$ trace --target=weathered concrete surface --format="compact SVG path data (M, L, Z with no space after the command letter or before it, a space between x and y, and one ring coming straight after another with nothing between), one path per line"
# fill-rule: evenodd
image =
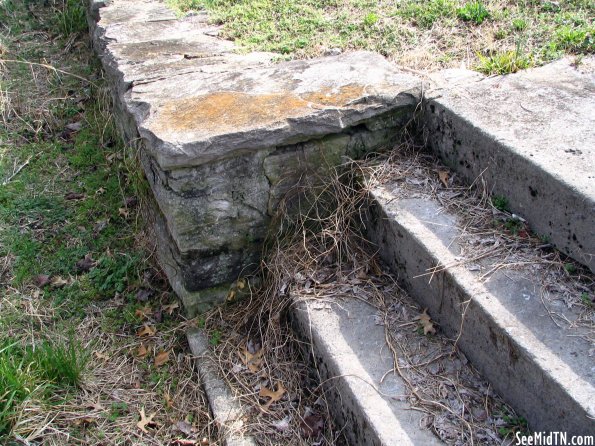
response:
M539 299L544 281L530 266L497 273L485 284L480 278L480 273L473 273L460 264L458 240L464 230L455 215L451 214L436 201L428 198L397 198L400 184L391 182L372 191L373 204L370 211L369 235L379 249L379 253L397 275L401 283L421 305L428 308L428 312L446 334L454 338L459 333L463 312L465 316L458 345L469 359L504 399L529 421L532 431L564 431L576 435L592 433L595 410L595 369L590 355L592 346L585 338L589 334L579 329L564 329L555 324ZM453 265L431 276L426 273L437 265Z
M586 57L577 69L566 59L538 68L511 75L486 78L470 72L448 71L435 76L439 88L431 92L425 108L425 119L428 142L450 168L456 169L471 183L481 174L491 192L506 197L513 211L529 221L535 231L549 238L557 248L595 271L595 57Z
M187 334L188 343L194 356L200 379L204 389L220 436L225 446L252 446L256 445L253 438L244 434L244 413L240 403L231 393L230 389L220 376L216 363L209 348L208 339L201 330L189 330Z
M375 323L376 308L347 296L345 300L332 303L313 300L297 302L291 312L299 333L312 345L312 353L317 368L325 385L326 394L338 425L337 430L343 429L350 445L399 446L412 445L443 445L429 430L419 428L423 413L411 410L410 404L402 400L402 396L407 394L406 384L394 373L385 373L394 367L392 354L385 343L384 328Z
M245 55L234 54L234 44L214 37L216 30L202 15L177 20L159 1L135 1L113 0L103 7L101 2L91 2L89 15L93 42L109 77L114 97L116 120L127 140L138 145L141 162L152 189L156 205L155 217L159 259L171 283L191 313L222 298L228 284L256 266L269 223L279 201L290 188L313 172L340 164L344 156L356 157L389 146L401 128L409 121L421 95L421 81L396 69L378 54L359 52L322 59L271 64L271 54L260 53Z

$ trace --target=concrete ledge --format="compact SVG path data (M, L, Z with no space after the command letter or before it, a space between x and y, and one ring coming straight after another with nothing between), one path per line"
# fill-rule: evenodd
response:
M205 391L220 436L225 446L256 446L255 441L250 437L244 435L243 410L239 402L232 394L228 386L219 376L218 369L210 351L208 341L203 332L199 330L191 330L186 333L192 354L196 357L196 363L200 379Z
M291 312L298 332L311 344L316 367L319 372L339 430L343 429L351 445L397 446L414 445L443 445L429 430L419 428L423 413L414 411L401 397L407 394L407 388L400 378L394 374L388 374L382 383L380 382L384 375L393 368L393 357L385 342L384 328L375 324L374 319L377 312L373 307L353 298L348 298L339 302L329 303L322 301L302 301L295 304Z
M568 59L512 75L484 78L476 73L457 70L445 71L434 76L438 87L430 93L425 109L426 138L429 144L448 166L457 171L470 183L481 175L489 191L507 198L511 210L526 219L537 233L548 237L558 249L595 271L595 107L595 57L586 57L576 69Z
M458 345L470 360L503 398L529 421L531 428L536 431L562 431L578 435L592 432L595 403L594 372L589 354L590 344L580 337L583 333L571 329L563 330L551 321L538 296L541 288L541 278L528 270L509 271L493 278L487 285L481 282L478 276L462 266L453 266L431 277L427 275L429 269L438 265L457 265L457 238L461 233L456 216L449 213L434 200L420 198L398 199L394 192L399 185L390 183L373 191L373 203L370 211L369 234L373 242L378 246L380 255L397 275L402 284L421 305L428 308L430 316L439 322L447 336L456 337L460 327L465 305L469 301Z

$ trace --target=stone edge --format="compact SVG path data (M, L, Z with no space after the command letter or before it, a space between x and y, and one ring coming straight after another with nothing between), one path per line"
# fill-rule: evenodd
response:
M187 331L187 339L197 367L200 380L206 394L213 417L218 428L220 436L226 446L253 446L257 445L252 437L244 435L242 419L244 412L238 400L233 396L229 387L219 375L217 366L209 349L208 339L202 331L195 329Z

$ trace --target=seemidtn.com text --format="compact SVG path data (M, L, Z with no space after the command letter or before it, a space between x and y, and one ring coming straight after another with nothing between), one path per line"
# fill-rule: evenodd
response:
M516 445L519 446L570 446L595 446L594 435L583 435L577 436L573 435L569 435L565 432L555 432L535 432L529 435L523 435L519 432L515 433Z

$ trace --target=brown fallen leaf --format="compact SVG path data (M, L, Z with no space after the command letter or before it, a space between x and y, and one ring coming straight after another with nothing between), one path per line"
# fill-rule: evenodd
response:
M144 407L142 407L139 412L139 413L141 417L140 421L137 423L137 427L141 430L146 433L148 433L147 427L154 427L158 424L152 420L155 417L156 413L154 413L147 417L145 413Z
M123 207L121 208L119 208L118 211L119 215L125 219L127 219L129 216L129 211L127 208Z
M154 294L152 290L142 288L137 291L136 295L136 299L141 302L145 302Z
M97 421L96 418L87 416L85 417L79 418L73 421L75 426L88 425L96 422Z
M44 274L40 274L36 276L34 280L36 285L40 288L42 288L51 283L50 276Z
M312 414L305 417L304 418L300 426L302 431L302 435L306 438L317 438L321 433L324 427L324 420L322 416L318 414Z
M142 328L137 331L137 335L138 337L147 336L151 336L155 335L157 331L156 328L151 325L147 324L144 324Z
M145 343L141 343L136 352L136 357L140 359L144 359L147 355L148 354L148 350L144 344Z
M232 302L235 300L236 296L236 290L230 290L226 298L227 303L228 302Z
M81 193L71 192L69 192L64 195L65 200L79 200L85 198L85 194Z
M168 392L167 391L164 395L164 399L166 404L166 406L168 409L172 409L174 407L174 403L173 400Z
M246 284L246 280L242 278L243 279L239 279L236 284L237 289L242 290L245 288Z
M271 398L263 407L267 409L275 402L280 400L285 394L286 390L280 382L277 385L277 390L273 391L263 386L259 392L259 396L265 398Z
M168 315L172 315L174 311L175 310L179 308L179 304L178 302L174 302L174 303L166 305L165 304L162 308L162 311L166 312Z
M82 273L87 272L92 268L96 266L96 263L92 258L91 254L87 254L84 258L76 262L76 271Z
M137 197L131 196L130 197L126 197L124 201L124 206L127 208L133 208L137 206L138 202L138 201Z
M142 320L148 318L152 311L151 307L147 306L144 306L144 307L136 309L135 314L135 316Z
M449 173L448 171L440 170L439 169L438 174L439 178L445 188L448 188Z
M61 276L52 277L50 283L53 288L61 288L69 284L68 280L61 277Z
M97 351L95 351L93 352L96 358L106 361L110 359L110 356L104 353Z
M259 373L262 365L262 358L264 350L262 349L258 350L257 352L253 354L249 352L247 346L245 346L240 357L241 360L248 369L251 372L255 374Z
M436 330L432 321L430 317L427 313L427 309L423 309L425 310L420 315L415 317L414 320L419 320L420 323L423 329L424 335L431 334L433 335L436 334Z
M154 364L156 367L160 367L167 363L169 360L169 351L160 351L155 357Z

